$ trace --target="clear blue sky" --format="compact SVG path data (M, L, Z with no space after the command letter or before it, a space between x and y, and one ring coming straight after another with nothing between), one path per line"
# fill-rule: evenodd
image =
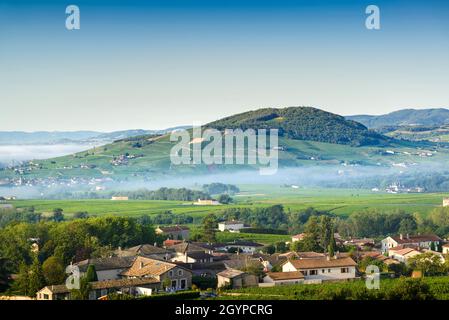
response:
M149 129L211 121L224 116L257 108L302 105L313 106L341 114L379 114L405 108L449 107L449 1L387 1L341 0L327 1L239 0L81 1L0 1L0 130L100 130L107 131L135 128ZM375 31L365 29L365 7L370 4L379 5L381 12L381 30ZM70 4L78 5L81 11L81 30L71 31L65 29L65 7Z

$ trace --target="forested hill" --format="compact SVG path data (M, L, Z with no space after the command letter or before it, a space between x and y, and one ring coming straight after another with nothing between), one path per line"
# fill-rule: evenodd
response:
M318 109L310 107L290 107L286 108L266 108L242 113L228 117L209 123L207 126L211 128L215 128L219 130L239 128L245 130L249 128L258 129L278 129L281 136L292 139L306 140L357 146L378 145L378 146L390 144L393 140L390 138L367 129L364 125L354 121L348 120L341 116Z

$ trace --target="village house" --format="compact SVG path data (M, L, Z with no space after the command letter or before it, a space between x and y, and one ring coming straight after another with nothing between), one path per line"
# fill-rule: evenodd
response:
M355 238L353 239L347 240L342 242L344 246L352 246L357 248L358 249L363 249L366 247L374 247L375 243L374 239L370 238Z
M218 224L218 229L223 232L223 231L238 232L242 229L245 228L245 224L242 222L234 220L230 220L232 221L228 221L220 222Z
M214 261L212 255L203 251L189 251L191 252L187 252L181 253L177 252L175 257L171 259L172 262L193 263L209 263Z
M258 280L257 276L238 270L233 269L227 269L218 273L217 274L217 287L219 288L224 287L228 287L233 289L240 288L256 286L258 285Z
M137 257L131 267L120 274L123 278L152 278L158 280L160 283L160 289L164 289L166 278L170 283L169 288L175 290L185 290L191 288L192 282L192 273L191 271L176 264L154 259L142 257Z
M158 227L156 229L156 234L164 236L168 238L168 239L181 240L188 240L189 238L189 228L185 226L181 226L177 225L176 226Z
M432 234L426 235L405 235L400 234L399 236L389 236L381 241L381 248L382 252L387 252L391 249L399 246L408 247L414 247L422 249L431 249L432 243L436 246L443 240L437 236Z
M229 250L234 250L239 251L243 253L255 253L255 252L263 247L263 245L255 242L249 241L239 240L235 240L235 241L222 244L216 244L215 246L217 251L224 251L229 252Z
M208 199L204 200L202 199L198 199L197 202L192 203L195 205L221 205L221 203L217 202L219 201Z
M352 258L348 257L325 257L327 258L305 259L290 260L282 265L282 271L285 272L301 271L305 280L316 280L320 281L339 280L348 280L356 278L356 264Z
M407 263L408 259L417 255L421 254L421 252L412 248L406 248L399 247L395 248L390 248L388 251L388 256L392 259L396 260L403 263Z
M112 195L111 200L116 201L127 201L130 199L126 196L113 196Z
M121 279L91 282L90 281L91 288L89 295L89 300L96 300L109 294L118 292L135 296L150 295L161 286L158 280L151 278L144 278L142 279ZM36 295L36 300L69 300L71 291L65 284L60 285L55 285L47 286L38 291Z
M386 256L380 252L378 251L370 251L368 252L364 252L360 255L360 259L362 259L366 257L370 257L382 262L386 265L389 266L393 264L399 264L400 262L391 258Z
M87 259L74 264L76 266L79 268L80 276L83 276L87 271L89 265L94 265L97 276L98 281L115 280L120 278L120 273L132 265L136 257L134 256L127 256L125 257L111 257L107 258Z
M271 272L267 273L265 277L263 279L263 283L267 284L280 285L296 284L300 284L304 282L304 275L299 271L293 271L291 272Z

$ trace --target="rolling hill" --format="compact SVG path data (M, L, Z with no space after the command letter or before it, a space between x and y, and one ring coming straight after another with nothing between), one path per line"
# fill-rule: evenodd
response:
M379 145L387 145L391 143L392 139L367 129L364 125L354 121L345 119L344 117L318 109L309 107L290 107L281 109L269 108L246 112L228 117L208 124L209 127L215 128L221 130L228 128L241 128L243 131L249 128L258 129L262 128L269 129L279 129L279 134L284 137L291 139L312 141L341 144L356 146Z
M377 129L390 126L439 126L449 124L449 110L442 108L436 108L432 109L424 109L420 110L414 109L405 109L378 116L368 115L354 115L345 117L346 119L356 121L371 129Z

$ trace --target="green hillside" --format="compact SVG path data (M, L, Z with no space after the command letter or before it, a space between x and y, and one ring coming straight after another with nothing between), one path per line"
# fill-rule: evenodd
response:
M249 128L258 129L278 129L280 135L291 139L307 140L356 146L377 145L387 145L392 142L391 139L377 133L367 130L367 128L359 123L350 120L346 120L344 117L327 112L319 109L308 107L290 107L281 109L269 108L246 112L228 117L211 123L207 126L221 130L228 128L241 128L243 131Z

